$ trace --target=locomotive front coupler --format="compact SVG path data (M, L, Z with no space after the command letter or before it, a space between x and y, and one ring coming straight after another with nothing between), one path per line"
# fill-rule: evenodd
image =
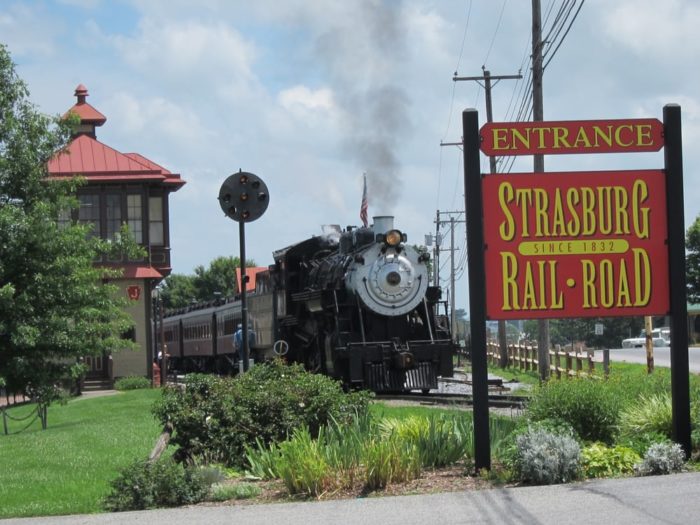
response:
M403 351L398 353L394 355L394 366L396 369L405 370L414 368L415 364L415 360L413 354L407 351Z
M404 370L414 368L415 364L415 359L413 353L403 346L398 339L394 338L392 341L394 347L393 364L394 368Z

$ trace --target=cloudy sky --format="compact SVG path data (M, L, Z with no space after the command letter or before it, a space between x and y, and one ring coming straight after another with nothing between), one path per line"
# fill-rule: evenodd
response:
M258 174L268 185L271 202L266 214L247 226L247 255L261 265L271 264L271 252L320 232L320 224L358 225L363 171L368 173L370 215L395 214L397 227L408 233L410 242L422 244L426 233L434 232L436 211L459 211L465 206L460 148L439 144L461 140L461 110L474 107L485 121L484 91L477 82L453 82L452 76L480 76L483 65L494 75L524 74L523 81L503 80L493 88L494 120L515 120L527 95L531 25L530 0L259 0L252 2L233 0L1 0L0 5L0 41L6 44L40 111L59 115L74 104L74 88L81 82L90 90L89 102L109 118L97 139L123 152L138 152L182 176L188 184L171 196L171 241L174 272L187 274L218 256L239 254L238 226L221 212L216 197L225 177L240 169ZM700 23L700 7L695 0L586 0L565 37L566 24L557 32L559 10L573 4L570 21L581 0L542 0L544 35L549 35L544 82L545 120L661 117L664 104L679 103L683 112L686 225L700 213L700 101L700 41L695 32ZM544 167L551 170L662 168L662 154L549 156ZM457 305L468 309L463 224L457 230ZM500 170L531 171L532 159L498 164ZM441 277L448 283L449 259L443 255Z

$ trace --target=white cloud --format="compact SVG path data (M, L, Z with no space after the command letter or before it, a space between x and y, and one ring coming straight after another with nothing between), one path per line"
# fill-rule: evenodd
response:
M238 31L222 22L207 23L193 20L162 19L158 20L146 18L140 22L138 34L134 37L114 34L111 39L123 60L147 77L163 77L168 82L175 82L174 89L184 86L191 90L189 95L206 97L210 93L224 88L232 97L244 95L257 85L257 80L252 70L252 65L257 53L255 45L243 37Z
M0 5L0 34L2 34L2 43L7 44L11 43L11 51L15 57L24 56L35 56L40 59L49 58L56 55L57 41L65 28L65 24L60 20L53 19L43 6L15 3L11 4Z
M101 5L101 0L58 0L62 4L69 5L79 7L85 9L95 9Z
M315 111L330 111L334 109L333 95L331 90L327 88L322 88L317 90L313 90L303 85L298 85L282 91L278 94L277 101L284 108L290 111L314 112Z
M700 24L700 4L678 0L666 0L662 2L655 0L628 0L621 2L604 2L606 9L600 11L606 14L603 19L605 29L609 37L623 47L627 47L641 56L658 58L677 59L681 57L696 57L700 51L700 41L697 37L697 29Z
M191 108L182 107L162 97L136 98L132 93L118 92L109 97L104 106L105 113L108 113L109 122L114 134L121 136L120 142L126 139L141 142L139 137L148 136L161 143L165 142L172 147L183 148L206 142L210 136L210 132Z

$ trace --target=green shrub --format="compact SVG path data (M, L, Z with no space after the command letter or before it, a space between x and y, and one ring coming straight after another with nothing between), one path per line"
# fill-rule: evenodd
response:
M281 452L279 446L275 443L264 444L257 438L254 445L245 444L245 457L247 465L246 473L250 476L258 479L265 480L274 479L279 477L276 467L281 458Z
M660 475L673 473L682 471L685 463L685 458L684 453L680 445L676 443L658 443L650 446L646 453L642 462L635 466L636 473L641 476L652 475Z
M258 496L261 492L261 488L251 483L242 483L240 484L230 485L216 484L212 486L208 500L218 502L227 501L233 499L237 500L248 499Z
M185 460L203 458L208 461L220 461L228 465L243 465L245 461L245 447L254 443L258 439L264 444L281 442L297 428L306 427L314 438L321 428L333 419L343 423L351 421L353 414L366 414L371 394L366 392L344 393L339 383L321 375L306 373L300 365L287 365L279 360L269 364L257 365L244 375L233 378L222 378L197 374L188 376L185 389L165 388L161 399L154 408L154 413L162 423L171 422L176 430L171 442L178 447L177 458Z
M336 480L334 471L325 459L321 449L323 444L313 439L307 428L295 429L291 439L280 444L280 456L276 466L276 470L290 494L300 494L314 497L318 497L336 487Z
M613 477L630 474L634 472L634 467L641 459L640 455L632 449L624 446L619 445L614 447L609 447L601 443L594 443L585 447L581 453L582 466L584 476L588 478Z
M621 410L619 424L619 431L622 436L633 436L648 433L654 433L661 434L670 439L673 434L672 417L672 403L671 396L666 392L642 396L636 401Z
M580 472L580 447L578 443L571 435L559 434L540 428L533 427L515 437L516 448L514 461L515 473L518 479L539 484L546 484L565 483L577 478Z
M392 435L413 445L417 448L423 467L440 467L455 463L471 452L466 449L473 442L473 424L471 418L440 415L441 416L424 417L415 416L399 420L392 418L385 419L380 424L384 436L388 437Z
M421 458L417 447L409 441L394 436L387 438L380 437L373 439L366 444L363 455L363 463L365 467L364 485L366 489L373 490L386 487L390 483L407 481L417 478L421 471Z
M528 405L527 414L532 421L536 421L548 419L561 421L571 426L580 438L587 441L600 441L610 445L613 441L620 412L620 400L616 393L606 382L593 380L585 378L562 380L551 380L535 390Z
M617 436L616 444L619 445L624 446L633 450L642 458L651 445L659 443L669 443L671 442L666 435L655 432L647 432L638 434Z
M171 458L164 458L152 463L139 460L122 470L117 478L110 483L111 491L102 503L106 511L120 511L149 509L161 507L173 507L196 503L203 500L207 495L209 488L198 468L187 468L180 464L175 463Z
M151 388L151 382L146 377L140 376L128 376L117 379L114 384L114 389L121 391L134 390Z

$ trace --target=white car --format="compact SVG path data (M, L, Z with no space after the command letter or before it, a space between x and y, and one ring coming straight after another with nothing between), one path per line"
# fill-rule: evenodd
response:
M652 342L654 347L658 347L669 346L671 337L670 328L664 327L662 328L652 329ZM625 339L622 342L622 348L643 348L646 344L646 331L643 329L638 337Z

